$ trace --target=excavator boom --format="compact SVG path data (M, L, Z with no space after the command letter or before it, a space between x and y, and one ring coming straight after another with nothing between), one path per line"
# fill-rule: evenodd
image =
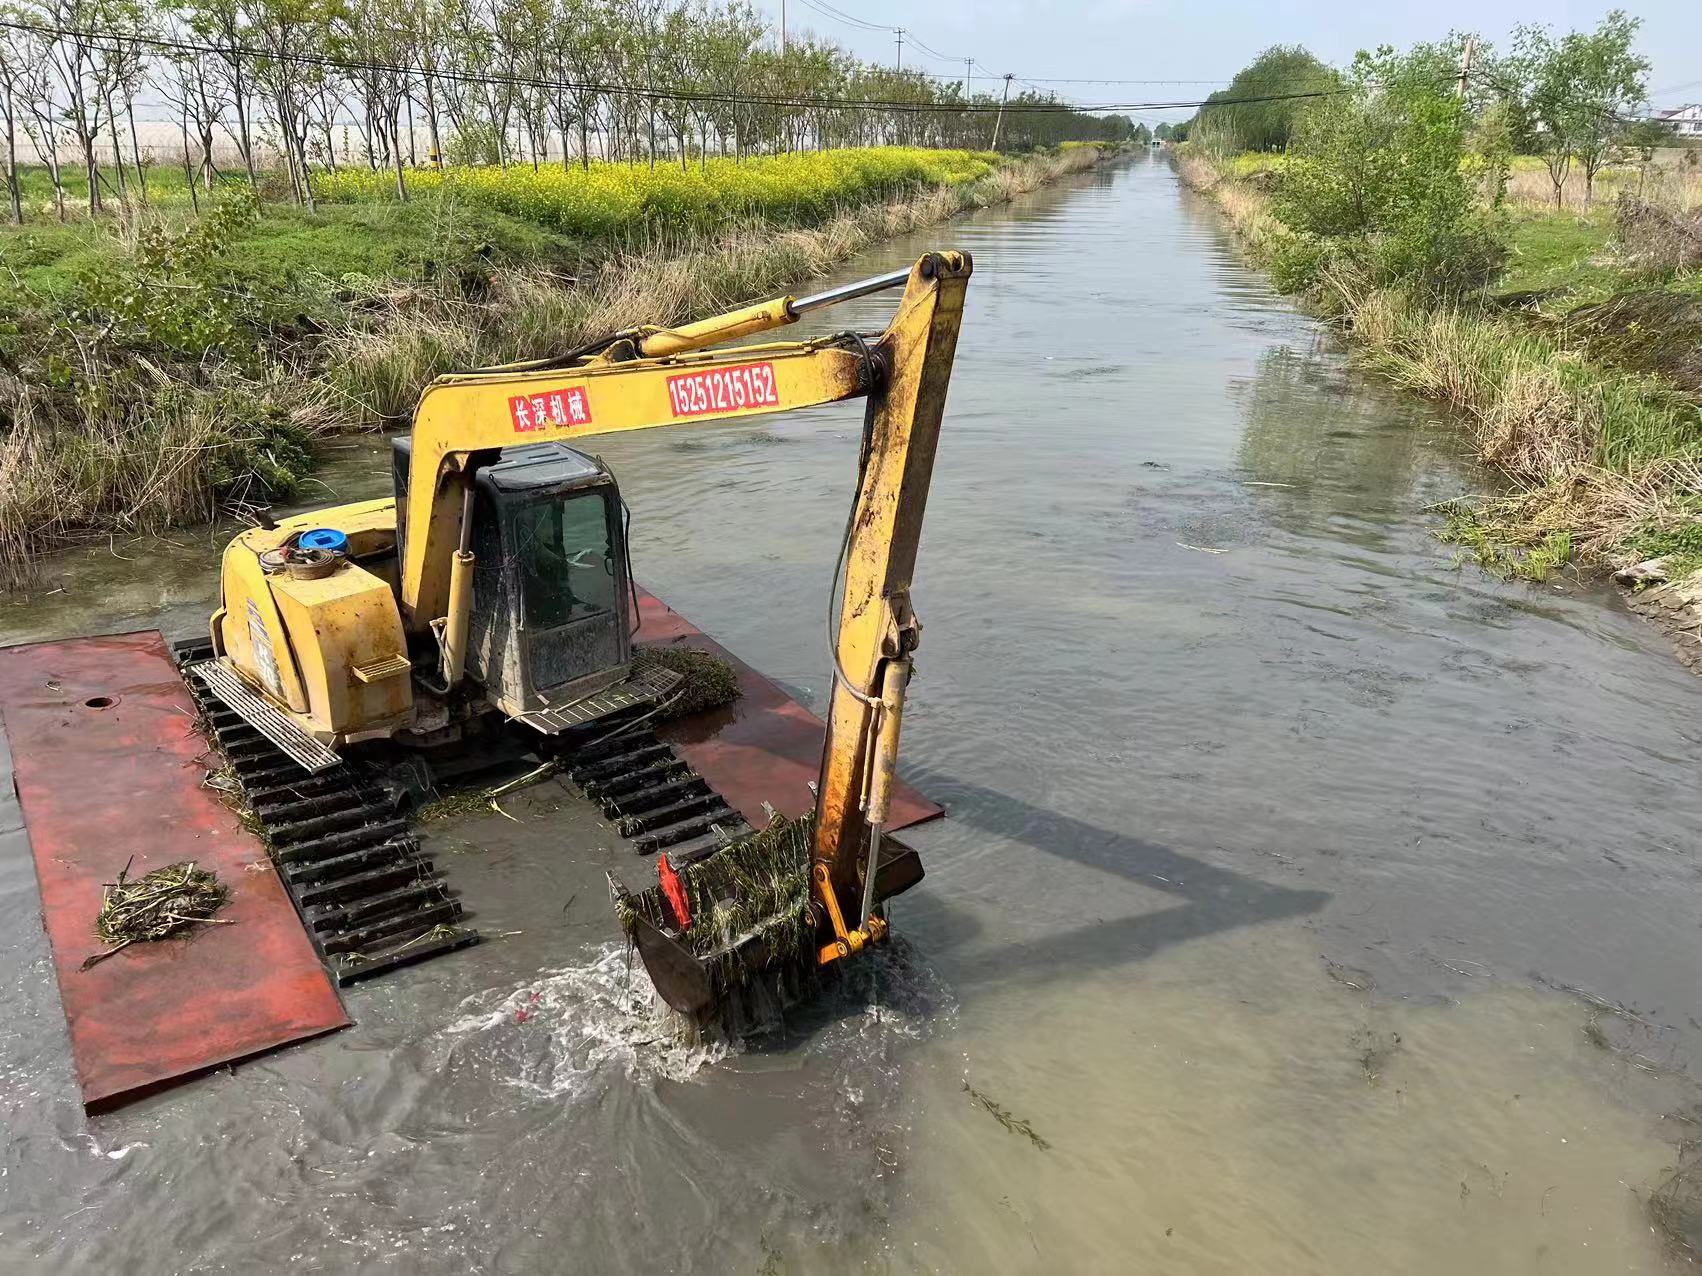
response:
M971 265L967 253L937 253L923 258L905 277L905 293L887 330L872 343L814 345L777 382L777 399L799 393L818 403L859 391L868 395L856 493L847 521L835 584L839 602L833 644L833 686L808 856L808 883L819 942L808 955L823 966L850 956L886 933L879 902L920 880L920 866L913 854L883 857L882 836L894 774L904 701L920 631L909 594ZM712 952L694 951L678 908L653 897L651 909L638 908L613 881L619 907L659 992L675 1009L702 1018L725 988L728 946L746 948L754 965L769 968L779 947L768 932L777 919L757 919L737 936L716 941ZM686 365L698 373L745 367L767 353L757 346ZM736 416L779 408L758 404L719 413ZM698 400L680 402L676 389L669 408L690 410Z

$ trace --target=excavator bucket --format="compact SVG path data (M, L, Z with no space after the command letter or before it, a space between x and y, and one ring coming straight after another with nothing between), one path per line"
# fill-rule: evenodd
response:
M811 820L776 816L768 827L677 870L664 855L658 862L658 885L638 893L629 892L613 874L608 875L616 914L664 1003L699 1024L717 1021L736 1027L751 1006L767 1002L787 1004L814 982L817 965L818 916L810 890Z
M658 862L658 884L638 893L628 891L614 874L607 875L617 917L663 1002L701 1028L714 1023L733 1033L761 1028L773 1012L807 998L820 983L825 955L833 951L835 934L811 885L813 818L775 817L768 828L728 845L709 856L676 870L665 855ZM914 850L889 837L881 843L873 894L876 907L921 881L924 870Z

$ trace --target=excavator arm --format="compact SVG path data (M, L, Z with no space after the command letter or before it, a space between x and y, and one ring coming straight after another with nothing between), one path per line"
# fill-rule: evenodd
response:
M925 255L910 269L807 298L783 298L678 329L634 329L569 362L522 364L438 379L424 395L416 415L400 597L412 627L437 629L444 652L445 682L459 677L472 570L468 531L471 471L479 454L517 443L560 439L578 447L593 435L780 413L867 395L857 491L842 543L833 684L812 835L811 890L827 922L818 960L823 964L848 956L885 933L875 889L910 663L921 630L908 597L971 264L965 252ZM710 351L703 347L780 327L812 309L902 283L904 291L890 326L872 341L852 335L795 343L760 344Z

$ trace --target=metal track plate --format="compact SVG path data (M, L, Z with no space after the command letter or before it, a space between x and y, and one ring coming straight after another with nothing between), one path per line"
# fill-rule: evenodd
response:
M316 774L340 765L341 759L335 752L304 732L251 688L219 657L188 664L185 670L204 684L213 695L310 774Z
M661 700L679 684L683 675L659 665L651 665L621 682L570 703L519 716L514 720L543 733L553 735L627 709Z

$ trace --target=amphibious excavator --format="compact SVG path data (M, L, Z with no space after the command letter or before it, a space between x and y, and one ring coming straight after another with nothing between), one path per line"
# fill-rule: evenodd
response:
M883 839L905 693L920 629L908 596L971 263L967 252L929 252L910 268L807 296L787 296L679 327L635 327L555 357L438 377L421 396L409 436L393 442L394 495L271 521L241 533L226 548L208 642L183 652L187 680L214 725L320 949L343 978L468 941L454 922L460 910L369 777L373 749L480 748L492 729L530 731L548 757L588 760L605 783L628 755L608 745L666 705L679 673L635 659L636 595L627 547L627 516L613 473L583 446L595 435L775 414L864 396L867 400L856 487L835 576L831 706L812 816L788 829L808 898L789 920L812 943L778 944L775 920L756 914L784 906L784 890L762 900L739 899L750 868L717 859L752 841L729 835L725 810L697 808L696 838L659 857L659 885L635 897L610 878L618 909L662 996L678 1010L701 1015L727 988L730 953L759 968L801 953L821 967L844 959L886 934L882 902L922 877L915 853ZM888 289L903 289L887 329L793 342L736 344L833 304Z

